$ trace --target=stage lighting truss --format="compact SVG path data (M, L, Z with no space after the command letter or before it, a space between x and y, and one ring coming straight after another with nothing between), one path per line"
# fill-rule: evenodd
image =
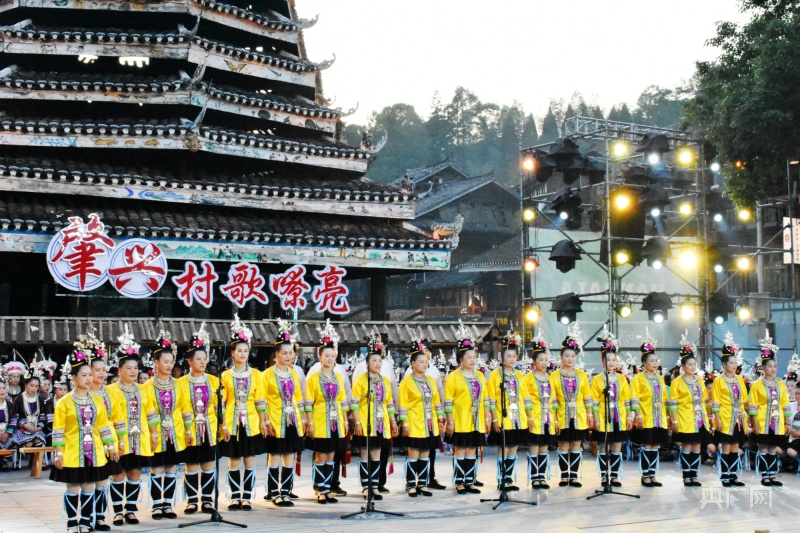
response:
M575 230L581 228L581 217L583 210L581 206L581 198L568 187L565 187L554 193L550 200L550 209L556 213L558 219L562 221L567 229Z
M717 325L722 325L727 320L729 315L735 311L735 303L733 299L722 293L714 293L709 297L708 304L708 311L710 319Z
M549 259L555 262L557 268L560 272L565 273L575 268L575 261L582 260L581 252L577 244L570 240L565 239L558 242L553 246Z
M665 238L659 236L648 239L645 243L642 250L642 256L646 261L648 266L649 266L656 270L659 270L665 266L671 255L669 244Z

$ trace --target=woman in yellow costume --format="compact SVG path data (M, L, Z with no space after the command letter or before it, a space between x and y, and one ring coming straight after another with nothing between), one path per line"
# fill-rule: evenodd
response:
M756 459L756 472L761 475L761 484L765 486L782 486L782 482L777 480L778 464L777 448L787 449L788 431L792 415L785 385L782 380L776 379L777 371L776 355L779 350L768 333L760 342L761 352L762 377L753 383L750 388L748 409L751 429L759 448Z
M737 367L741 361L741 351L734 341L732 333L727 332L723 346L721 359L722 373L715 378L712 388L712 413L715 421L717 441L722 447L719 459L720 463L720 479L724 487L745 486L743 482L738 481L737 475L741 469L740 464L739 448L746 440L749 432L746 412L748 392L743 378L736 373Z
M117 436L122 472L112 476L110 487L110 498L114 515L113 524L118 527L124 523L135 525L140 522L136 516L140 492L142 468L149 467L153 449L157 444L157 434L150 431L150 425L156 425L158 418L155 402L150 389L137 383L141 363L150 367L149 353L140 359L140 346L128 331L118 338L120 344L116 352L119 381L107 387L107 391L112 403L112 416L114 428Z
M681 375L672 381L670 388L669 412L675 441L680 447L680 464L683 475L684 487L700 487L699 472L701 460L700 450L702 443L712 431L709 424L711 403L703 380L697 377L696 347L687 339L687 331L680 340L680 357Z
M533 358L531 371L523 377L521 394L524 400L529 434L528 440L529 444L528 459L529 480L533 489L548 489L547 476L549 469L549 458L548 447L555 444L555 434L558 429L557 421L555 415L552 390L547 370L550 365L549 359L550 355L549 348L540 331L537 337L532 338L532 350Z
M577 357L582 350L583 343L577 321L568 331L561 348L560 359L561 366L549 376L553 394L559 431L557 437L559 466L561 473L560 486L582 487L578 480L582 459L582 443L588 438L589 428L593 426L593 403L588 377L583 370L576 368Z
M291 332L291 323L278 318L278 334L275 344L274 365L262 373L262 386L267 404L267 433L265 448L268 454L267 493L277 507L291 507L295 505L289 498L294 482L294 467L296 454L304 449L303 440L306 413L306 409L299 377L293 367L295 353L294 349L296 338Z
M90 393L89 388L92 382L91 359L91 350L79 341L65 363L64 372L72 377L73 391L58 402L54 415L52 442L56 450L53 468L49 479L68 485L64 497L64 505L69 533L89 533L94 529L95 483L108 478L108 472L105 467L109 459L116 461L120 458L114 445L114 436L101 399Z
M406 489L410 497L423 496L432 496L431 492L427 490L430 474L429 454L431 449L438 444L440 434L444 427L444 412L435 379L426 373L428 369L428 359L425 345L421 339L414 339L410 355L410 364L412 371L400 384L398 393L399 417L403 438L401 442L409 449L406 464Z
M320 334L320 342L317 349L320 366L319 372L309 373L307 380L306 401L309 418L306 428L307 447L314 452L313 484L318 503L323 504L339 502L331 493L335 466L334 454L345 447L348 428L347 414L350 408L342 375L335 371L339 336L335 329L328 321L322 329L318 330Z

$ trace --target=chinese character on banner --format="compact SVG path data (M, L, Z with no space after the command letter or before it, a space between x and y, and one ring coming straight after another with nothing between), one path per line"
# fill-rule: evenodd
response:
M60 230L52 239L47 249L48 267L56 282L68 289L75 291L90 291L101 285L107 278L111 252L116 245L104 232L105 227L97 214L93 213L89 215L89 222L85 225L81 217L69 217L70 225Z
M200 264L203 270L202 274L199 273L194 262L186 261L183 273L172 278L173 283L178 287L177 295L187 307L190 307L195 299L202 305L207 308L211 307L213 303L213 289L214 283L220 278L215 271L213 264L208 261L204 261Z
M116 248L111 257L108 274L114 287L122 295L133 298L144 298L156 293L161 287L166 279L167 273L167 261L160 249L154 244L144 239L137 238L126 241Z
M312 273L321 283L313 288L312 299L316 306L316 311L320 313L325 312L329 312L333 314L343 315L350 312L349 304L346 297L349 293L349 289L342 283L342 279L346 274L346 270L332 265L328 265L322 270Z
M250 300L254 298L264 304L268 304L268 296L260 289L266 285L266 280L260 273L257 267L248 262L241 262L231 266L229 273L228 283L220 287L220 291L224 294L234 303L241 308Z
M272 293L279 297L282 309L288 311L304 310L307 305L307 300L303 295L311 290L311 286L303 279L306 274L306 268L302 265L295 265L282 274L273 274L269 276L270 284L270 289Z

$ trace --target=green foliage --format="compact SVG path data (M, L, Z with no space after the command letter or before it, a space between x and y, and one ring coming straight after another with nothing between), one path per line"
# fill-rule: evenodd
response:
M752 14L751 20L743 25L724 22L718 24L716 36L708 43L721 49L721 55L714 61L697 63L695 78L695 95L686 107L686 120L700 131L717 149L721 161L730 162L738 160L745 162L745 170L737 170L732 164L723 166L726 191L737 204L751 207L758 200L781 194L785 187L785 165L787 159L795 159L800 151L800 26L800 2L775 0L744 0L741 6Z
M510 107L482 102L475 93L459 86L449 102L442 102L438 93L434 93L429 119L423 120L409 104L395 104L374 113L369 120L369 127L376 141L386 131L388 135L388 142L371 166L367 176L378 182L386 183L401 177L407 170L437 163L449 159L463 168L471 175L491 174L502 184L512 187L519 182L519 149L553 141L561 136L561 126L565 118L577 115L604 118L603 110L597 105L586 101L579 91L574 93L568 103L560 99L551 99L546 116L538 120L530 113L526 114L521 104L515 101ZM636 112L655 121L669 120L674 123L680 115L680 94L673 90L651 87L638 99L643 109ZM342 140L351 145L359 145L361 138L362 126L347 124L342 129ZM632 116L627 105L621 104L611 109L610 119L630 121Z

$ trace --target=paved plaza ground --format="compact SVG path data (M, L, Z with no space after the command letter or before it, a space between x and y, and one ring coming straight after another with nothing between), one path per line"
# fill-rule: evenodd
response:
M532 531L641 533L702 531L732 533L768 530L772 533L798 531L800 520L800 478L790 474L779 475L784 487L768 489L760 486L751 470L742 475L747 486L741 489L723 489L712 467L703 465L701 480L703 488L683 488L676 463L663 463L659 478L665 485L659 489L648 489L640 486L636 463L624 462L623 491L641 495L641 500L612 495L586 501L599 486L599 478L590 454L584 453L583 488L559 488L556 481L548 491L526 489L512 494L513 498L538 502L538 507L506 503L493 512L489 503L479 503L479 497L494 497L495 457L488 453L479 467L479 478L486 483L481 495L458 496L451 487L451 457L441 455L437 461L437 478L450 487L445 491L435 491L432 498L410 498L402 492L402 465L405 458L395 454L395 471L387 484L392 493L377 503L380 509L406 513L404 518L385 518L380 515L345 521L339 515L359 510L362 503L358 482L356 461L348 467L348 476L341 484L350 494L337 504L319 505L313 499L310 452L304 453L302 475L296 480L295 491L301 498L291 510L278 509L263 499L263 482L266 472L264 456L259 461L259 490L252 512L227 512L227 500L220 498L223 516L227 519L247 524L249 532L314 531L334 532L355 530L376 533L395 531L414 532L483 531ZM62 516L63 486L48 481L46 471L40 481L33 479L23 470L0 473L0 533L41 533L66 531L66 523ZM148 512L139 512L140 525L111 528L120 532L177 531L179 524L197 520L208 515L183 515L184 502L176 505L179 519L152 521ZM216 524L186 528L180 531L195 532L222 530L235 531L230 526ZM523 486L526 473L524 455L520 453L519 484Z

